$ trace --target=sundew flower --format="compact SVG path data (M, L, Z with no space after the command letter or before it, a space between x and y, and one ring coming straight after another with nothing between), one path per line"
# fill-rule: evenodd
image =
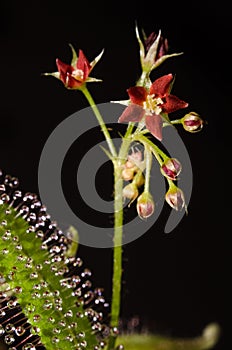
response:
M72 45L70 45L72 52L73 56L72 61L70 65L65 63L58 58L56 59L56 63L58 71L53 73L45 73L45 75L51 75L60 80L61 80L65 87L69 89L81 89L85 83L90 82L96 82L101 80L94 78L90 77L89 75L96 64L100 59L103 53L103 51L90 63L80 48L79 52L79 56L77 56L76 52Z
M136 36L139 44L140 50L140 59L143 72L147 72L148 74L162 63L168 58L183 54L180 53L167 54L168 50L168 40L161 35L161 30L157 35L154 31L147 37L143 30L143 40L141 40L138 28L136 27Z
M152 84L148 90L142 86L136 86L132 87L127 90L130 99L127 103L127 108L123 112L118 121L122 123L125 122L139 122L143 120L147 128L154 137L161 141L162 139L162 133L163 121L162 112L167 114L186 107L188 106L188 103L169 93L171 86L173 78L173 74L167 74L155 80Z

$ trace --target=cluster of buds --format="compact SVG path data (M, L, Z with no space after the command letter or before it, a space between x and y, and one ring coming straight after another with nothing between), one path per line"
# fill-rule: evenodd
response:
M149 191L145 190L139 195L139 188L143 186L145 182L144 172L146 162L143 158L142 152L139 150L133 151L128 157L123 169L122 174L122 178L126 181L132 181L123 188L123 195L124 199L130 199L129 205L137 199L136 207L138 215L142 219L146 219L151 216L154 212L155 208L155 204L151 194Z
M127 181L131 181L130 183L126 185L123 189L123 195L124 199L129 199L130 201L129 206L139 195L139 189L144 183L144 176L143 172L144 168L144 163L143 156L141 151L136 149L136 150L133 149L131 154L128 155L126 163L124 165L122 172L122 176L123 180Z

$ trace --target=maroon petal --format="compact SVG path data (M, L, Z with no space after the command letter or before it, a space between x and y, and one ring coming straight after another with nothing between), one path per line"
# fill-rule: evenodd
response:
M149 130L152 135L160 141L162 140L162 129L163 121L161 116L156 114L152 114L150 115L146 115L145 121L147 129Z
M135 104L130 104L123 112L121 116L119 117L118 122L122 122L120 123L127 122L140 122L143 117L145 113L144 109L141 107Z
M83 83L82 81L79 81L72 76L71 74L67 73L66 86L68 88L72 89L76 89L80 87Z
M145 100L146 102L146 99L148 94L147 90L143 87L139 86L134 86L136 87L132 87L128 89L127 90L128 94L132 103L134 103L138 105L142 105Z
M79 54L77 62L76 68L82 70L84 74L83 75L83 81L85 81L89 74L91 70L91 66L89 62L85 56L82 50L79 50Z
M73 67L65 63L58 59L56 59L56 63L58 70L60 74L60 79L65 85L66 83L67 73L70 73L71 74L73 70Z
M160 97L165 96L169 91L170 84L173 78L173 76L172 74L168 74L159 78L154 81L150 88L150 94L154 94L159 96Z
M181 100L177 97L173 95L167 95L164 102L161 106L164 113L170 113L180 109L188 107L188 103L182 100Z

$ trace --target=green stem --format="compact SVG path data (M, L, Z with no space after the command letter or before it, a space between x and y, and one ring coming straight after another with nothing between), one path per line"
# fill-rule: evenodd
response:
M142 143L144 146L145 147L149 146L150 148L150 149L156 158L160 165L162 165L164 160L168 159L169 157L157 146L150 140L145 136L141 134L137 135L134 135L133 140L136 140Z
M134 125L133 123L129 123L127 130L123 138L121 146L119 152L118 158L113 161L114 167L114 240L113 263L112 292L111 309L111 320L110 325L113 331L109 339L108 346L108 350L114 349L115 344L117 336L117 332L114 332L114 328L118 329L119 323L121 300L121 290L122 268L122 255L123 251L122 247L123 227L123 184L122 173L123 165L126 161L129 148L132 140L131 135Z
M113 256L113 266L112 289L111 312L110 314L111 318L110 325L112 330L112 334L110 336L108 344L108 350L113 350L115 345L117 334L117 332L114 332L114 328L118 329L120 313L121 299L121 290L122 268L122 247L123 225L123 199L122 195L123 185L123 180L121 174L121 166L120 168L117 160L114 164L114 237L113 241L114 245Z
M146 166L145 180L144 191L145 192L149 192L150 179L150 175L152 163L152 153L150 149L150 147L146 146L145 149Z
M81 90L85 96L95 115L101 128L104 135L110 151L112 156L115 157L117 156L117 152L116 151L112 140L110 136L109 132L97 107L93 99L86 86L84 86Z

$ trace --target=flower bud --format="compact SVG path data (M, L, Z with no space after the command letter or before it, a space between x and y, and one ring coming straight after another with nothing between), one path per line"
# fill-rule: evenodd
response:
M124 168L122 171L122 176L123 180L128 181L132 180L134 176L134 168L128 169L129 168Z
M137 186L132 182L133 183L130 183L123 188L123 197L129 199L130 199L130 201L129 205L137 198L139 194Z
M137 210L138 214L141 219L146 219L151 216L154 212L155 208L155 204L151 194L148 192L144 192L138 197L137 202Z
M203 127L203 121L198 114L194 112L191 112L187 114L181 119L182 123L183 126L186 131L194 133L200 131Z
M173 158L167 158L169 159L165 160L160 169L162 174L166 177L171 180L176 180L178 175L180 174L182 168L181 164L177 159Z
M174 209L178 211L178 210L182 210L185 205L185 200L183 191L174 185L172 185L169 189L165 196L165 198L168 204Z
M143 172L139 170L135 175L133 179L133 183L138 187L140 187L144 184L145 180Z

